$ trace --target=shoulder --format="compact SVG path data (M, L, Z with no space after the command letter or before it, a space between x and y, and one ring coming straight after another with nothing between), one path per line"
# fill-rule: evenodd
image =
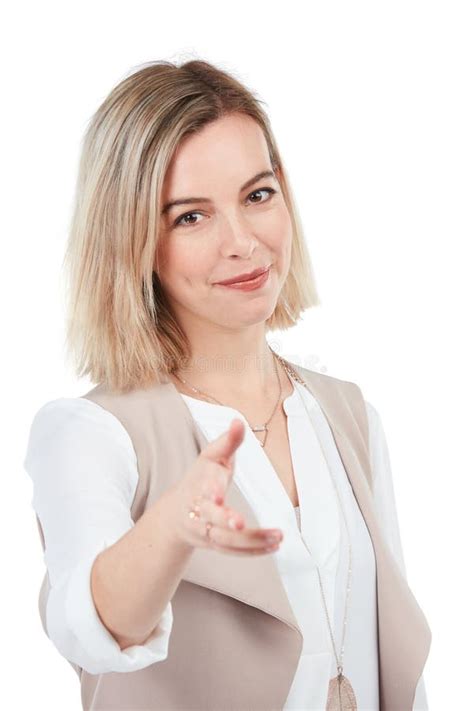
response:
M113 414L96 403L82 397L61 397L46 402L34 413L30 426L27 447L27 458L39 449L60 442L72 445L83 445L89 442L101 442L105 448L108 444L123 448L129 453L134 449L128 433L120 421Z
M298 365L296 371L305 381L313 385L318 393L324 394L331 399L342 404L343 409L350 407L362 421L369 415L368 410L362 389L356 382L313 370L309 368ZM369 414L373 415L373 411Z
M298 366L298 370L303 377L310 380L330 393L336 393L345 400L349 400L353 406L363 419L367 419L369 442L371 446L375 447L378 442L384 439L384 432L379 412L372 402L365 397L361 387L354 381L341 378L300 366Z

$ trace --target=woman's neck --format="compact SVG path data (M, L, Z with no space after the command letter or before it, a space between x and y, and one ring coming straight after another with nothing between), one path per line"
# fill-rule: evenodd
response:
M282 390L281 399L287 397L294 389L292 381L277 358L271 353L273 363L270 371L266 370L264 379L261 370L254 378L249 372L237 370L216 373L200 371L186 371L182 370L170 376L178 391L183 394L208 402L213 402L212 398L227 406L249 411L253 408L258 411L267 410L270 405L275 403L278 397L280 380ZM192 386L203 393L193 391ZM182 381L178 375L187 382Z

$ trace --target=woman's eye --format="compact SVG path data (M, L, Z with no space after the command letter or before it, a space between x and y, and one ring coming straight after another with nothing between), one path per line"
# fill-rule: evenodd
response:
M194 216L203 215L199 212L188 212L179 217L174 223L174 226L192 226L198 223L196 221L192 222L186 221L190 218L193 218ZM265 187L252 191L247 197L248 200L250 197L258 194L267 192L270 196L276 193L276 190L270 187ZM258 204L263 202L267 202L269 198L265 200L258 200L252 204Z
M271 195L275 193L277 191L270 187L265 187L267 188L262 188L255 190L249 194L248 198L259 193L267 192ZM266 202L266 200L258 200L257 203L264 202Z
M189 225L193 225L197 223L195 222L190 222L192 223L186 222L181 222L184 220L189 217L192 217L196 215L200 215L202 213L194 212L190 212L183 215L176 220L174 224L176 226L185 225L183 226Z

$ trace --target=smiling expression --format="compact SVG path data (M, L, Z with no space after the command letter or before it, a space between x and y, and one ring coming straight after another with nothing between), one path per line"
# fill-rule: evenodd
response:
M207 125L198 133L185 138L176 152L165 179L162 201L160 259L161 282L174 313L184 330L191 319L209 322L222 327L233 329L267 321L273 312L290 266L292 234L292 222L276 174L272 169L265 137L258 124L250 117L240 114L232 114ZM220 286L215 283L271 264L268 276L258 288L244 290Z

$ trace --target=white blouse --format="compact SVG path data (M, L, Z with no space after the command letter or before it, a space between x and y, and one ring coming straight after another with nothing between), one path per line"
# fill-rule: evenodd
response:
M318 566L338 657L340 657L348 566L348 540L333 483L334 478L345 513L352 547L352 574L344 645L343 672L352 684L360 710L379 711L375 558L370 537L325 417L316 399L304 386L295 381L293 391L284 401L299 507L294 507L257 436L240 411L180 394L208 440L216 439L236 417L245 423L245 437L235 456L234 481L254 511L260 527L280 528L284 535L278 551L272 553L304 640L302 653L284 709L325 711L328 681L338 673L318 577ZM64 657L92 674L138 670L166 658L173 621L172 601L168 604L151 638L144 644L123 649L99 619L90 590L90 570L98 553L115 542L134 525L130 512L138 479L136 455L128 432L112 413L84 398L60 398L44 404L35 415L31 426L24 466L33 483L32 505L42 525L46 546L44 556L52 587L47 606L47 635ZM401 572L406 578L387 443L380 418L374 407L365 400L368 416L375 510ZM418 682L413 709L419 711L428 709L423 675Z

